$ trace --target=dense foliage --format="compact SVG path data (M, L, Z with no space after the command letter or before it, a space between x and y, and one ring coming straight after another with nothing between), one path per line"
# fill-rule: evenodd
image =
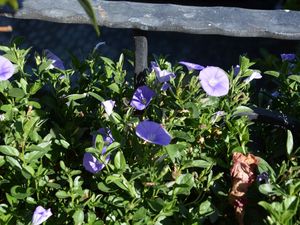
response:
M282 126L266 123L252 123L245 114L253 111L248 107L254 105L279 111L300 120L300 63L297 58L280 60L276 57L269 56L257 65L269 71L263 73L254 69L254 63L244 56L240 58L240 64L226 72L216 67L190 67L185 63L173 65L162 57L156 57L144 81L136 87L133 73L123 68L125 61L122 53L117 63L101 55L96 50L83 62L73 57L71 67L64 66L58 57L47 51L42 54L34 53L29 49L20 49L14 44L8 47L1 46L0 75L0 133L0 224L42 224L87 224L92 225L113 224L241 224L237 210L242 210L245 224L274 224L289 225L300 224L299 200L300 196L299 159L299 127L289 130ZM247 177L243 184L248 188L240 191L243 201L232 194L235 189L233 181L242 173ZM262 78L267 87L254 88L255 79ZM238 161L246 156L253 158L253 163ZM29 64L27 59L34 59L34 63ZM12 70L7 58L14 65ZM233 202L228 199L230 195L234 198Z

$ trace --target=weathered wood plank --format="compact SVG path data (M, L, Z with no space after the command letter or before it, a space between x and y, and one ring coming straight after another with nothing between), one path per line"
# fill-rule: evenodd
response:
M205 7L185 6L170 4L157 4L141 3L122 1L112 1L94 0L93 5L96 11L97 19L99 25L113 28L130 28L151 31L168 31L198 34L208 34L232 36L245 37L263 37L283 39L300 40L300 12L295 11L273 10L255 10L238 8L220 7ZM18 11L14 17L24 19L36 19L62 23L89 23L89 20L76 0L62 0L58 1L40 0L26 0L22 9ZM11 16L6 13L5 16Z

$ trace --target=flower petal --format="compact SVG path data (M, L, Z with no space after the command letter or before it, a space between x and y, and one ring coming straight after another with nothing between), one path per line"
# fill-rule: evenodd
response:
M227 94L229 90L229 80L227 74L221 68L209 66L205 68L201 71L200 72L199 76L200 82L204 90L207 94L207 95L219 97L219 96L223 96Z
M12 76L14 72L14 65L6 58L2 56L0 56L0 81L3 80L7 80L12 77Z
M169 144L171 140L171 136L170 135L161 124L151 121L146 120L139 123L136 128L136 135L142 139L146 141L151 143L160 145L164 146Z
M197 70L202 71L200 70L204 69L204 67L198 64L188 62L182 61L181 61L178 63L186 66L188 70Z
M83 165L87 171L88 171L94 174L102 170L105 166L105 164L99 162L91 153L87 152L84 154L83 161Z
M52 61L53 68L54 67L62 70L66 70L65 69L63 62L60 58L50 51L51 50L46 49L45 52L47 58Z
M170 88L170 84L168 82L164 82L161 88L162 91L165 91L169 89Z

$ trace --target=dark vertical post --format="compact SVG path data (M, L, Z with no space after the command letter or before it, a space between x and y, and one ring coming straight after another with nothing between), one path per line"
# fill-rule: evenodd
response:
M147 60L148 56L148 45L145 31L138 30L134 30L133 32L135 45L135 75L134 84L136 88L144 84L144 81L146 74L148 62Z

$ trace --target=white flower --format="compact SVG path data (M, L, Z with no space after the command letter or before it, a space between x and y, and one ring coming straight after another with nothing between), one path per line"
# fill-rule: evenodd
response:
M108 100L103 102L102 103L103 107L104 106L105 111L109 117L111 114L112 114L115 103L116 102L112 100Z
M4 121L5 119L5 115L4 114L0 114L0 121Z
M259 72L255 71L249 76L249 77L244 80L245 83L247 84L253 80L254 79L261 79L262 77L262 76Z

